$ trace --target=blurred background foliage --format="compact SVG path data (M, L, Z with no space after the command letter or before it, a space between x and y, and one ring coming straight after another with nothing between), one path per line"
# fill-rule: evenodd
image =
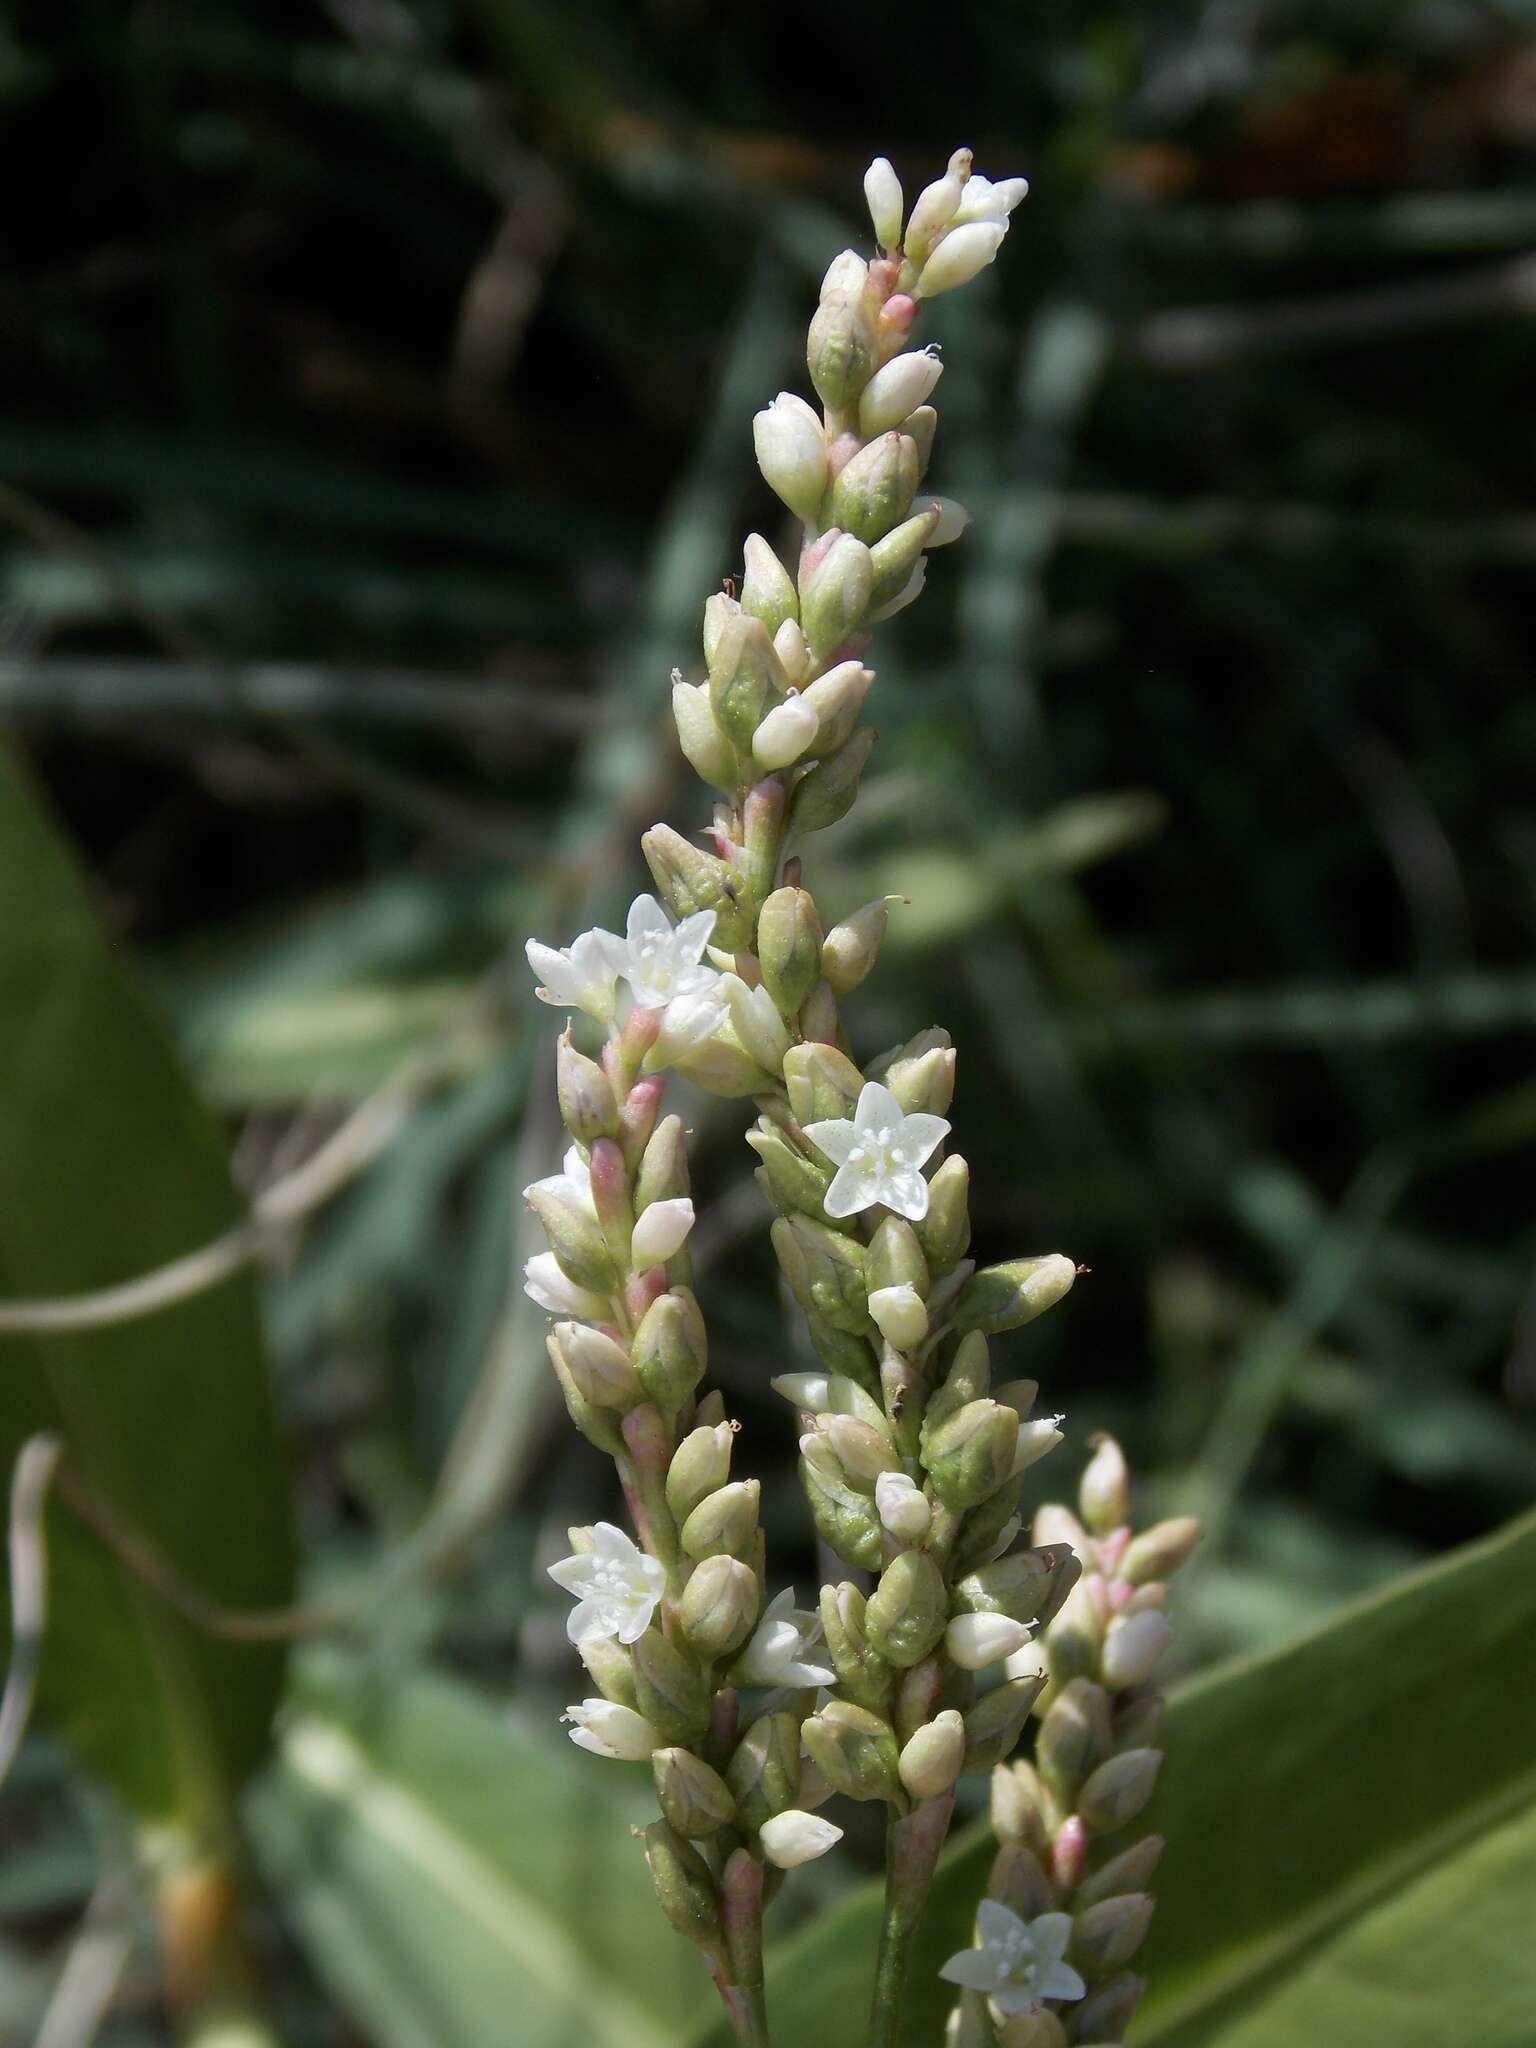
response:
M0 228L0 705L253 1194L288 1173L382 1087L391 1130L303 1226L275 1234L263 1293L307 1596L348 1602L355 1653L376 1674L452 1671L538 1728L570 1690L562 1613L539 1571L568 1523L611 1511L607 1469L568 1429L513 1273L521 1186L555 1159L551 1018L531 1004L520 942L612 918L640 882L638 829L704 820L664 722L670 667L696 668L699 606L774 509L751 464L749 413L802 374L799 339L825 261L868 229L855 209L863 164L885 151L914 188L963 139L986 171L1034 181L1004 261L929 329L950 347L934 476L977 520L879 649L881 746L858 811L812 849L816 894L832 915L887 889L912 898L853 1017L863 1054L941 1020L962 1048L957 1127L973 1166L982 1253L1065 1247L1094 1274L1021 1348L1074 1431L1118 1430L1157 1505L1204 1513L1213 1535L1182 1602L1190 1662L1272 1643L1415 1562L1491 1530L1536 1494L1536 1238L1530 1206L1536 1007L1530 349L1536 294L1536 40L1520 0L1138 0L831 9L756 0L14 0L0 7L0 143L10 198ZM696 1099L697 1240L717 1374L764 1480L769 1541L804 1589L816 1575L793 1478L791 1417L765 1390L789 1350L734 1112ZM54 1748L34 1744L0 1812L9 2010L20 2012L97 1877L109 1823ZM302 1965L269 1929L293 2039L339 2040ZM128 1976L117 2040L160 2040L153 1979Z

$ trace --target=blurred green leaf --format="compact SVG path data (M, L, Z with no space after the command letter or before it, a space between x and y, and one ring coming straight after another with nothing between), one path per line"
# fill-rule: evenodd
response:
M209 1241L239 1216L220 1140L100 932L78 876L13 765L0 756L0 1292L11 1298L63 1297L129 1279ZM7 1471L25 1438L45 1429L63 1436L71 1469L125 1523L202 1592L237 1609L277 1604L289 1595L292 1567L287 1492L251 1278L244 1274L152 1316L99 1330L0 1339L0 1457ZM40 1709L142 1815L202 1819L263 1757L282 1675L280 1651L219 1641L194 1631L118 1565L74 1515L56 1504L48 1518L52 1600L41 1674Z
M535 1734L487 1706L460 1682L425 1673L380 1678L328 1659L306 1667L276 1766L252 1797L258 1853L325 1982L383 2048L580 2048L673 2048L709 1994L699 1960L663 1922L631 1825L655 1817L646 1774L582 1756L548 1729Z
M1170 1841L1156 1884L1158 1913L1144 1957L1153 1988L1136 2030L1146 2048L1277 2048L1325 2040L1330 2048L1364 2048L1385 2039L1425 2048L1456 2038L1488 2048L1526 2048L1536 1996L1536 1952L1513 1898L1529 1895L1536 1836L1528 1809L1536 1788L1530 1702L1536 1683L1536 1515L1405 1580L1287 1647L1216 1671L1179 1692L1169 1712L1166 1771L1146 1824ZM869 1884L769 1958L770 2009L777 2036L807 2048L838 2048L867 2001L881 1897ZM937 1967L971 1938L970 1923L995 1845L981 1826L960 1837L944 1860L914 1960L905 2040L915 2045L938 2039L950 1996ZM699 2040L724 2048L724 2031L710 2026ZM1371 2003L1383 1986L1394 1987L1390 2004Z

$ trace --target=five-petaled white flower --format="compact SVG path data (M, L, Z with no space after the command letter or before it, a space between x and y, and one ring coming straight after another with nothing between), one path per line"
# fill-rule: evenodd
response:
M834 1672L822 1665L807 1661L808 1654L816 1645L821 1634L819 1620L814 1613L793 1608L793 1589L784 1589L769 1603L732 1674L736 1682L746 1685L805 1687L833 1684Z
M578 1601L567 1620L567 1637L576 1644L614 1637L626 1645L635 1642L648 1628L665 1587L665 1571L661 1563L645 1554L624 1531L607 1522L595 1524L593 1550L564 1559L548 1568L548 1576Z
M567 949L552 948L532 938L526 942L525 951L530 967L543 980L535 992L541 1001L560 1008L577 1008L605 1023L612 1021L615 1011L615 988L624 941L599 927L580 934Z
M920 1170L950 1129L947 1119L928 1113L905 1114L891 1091L878 1082L865 1082L851 1118L819 1121L805 1126L808 1137L839 1168L824 1198L826 1215L840 1219L882 1203L913 1222L926 1216L930 1190Z
M1027 1923L997 1900L983 1899L977 1911L977 1945L950 1958L938 1972L945 1980L988 1996L1006 2016L1035 2011L1046 1999L1078 2000L1086 1994L1084 1978L1063 1959L1074 1927L1070 1914L1046 1913Z
M718 971L701 959L714 927L714 913L706 910L691 914L674 927L658 900L647 894L636 898L628 911L625 939L615 942L614 958L619 973L628 981L637 1004L646 1009L663 1008L678 998L700 995L714 988L719 979Z

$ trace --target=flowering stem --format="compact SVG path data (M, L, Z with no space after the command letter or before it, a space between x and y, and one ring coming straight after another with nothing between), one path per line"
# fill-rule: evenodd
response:
M726 1981L723 1975L715 1972L715 1981L733 2029L744 2048L771 2048L764 1989L761 1982L749 1985L734 1984Z
M948 1792L918 1804L909 1815L889 1821L887 1836L887 1870L885 1902L866 2048L895 2048L900 2038L902 2005L910 1956L942 1845L947 1835L954 1803L953 1787Z

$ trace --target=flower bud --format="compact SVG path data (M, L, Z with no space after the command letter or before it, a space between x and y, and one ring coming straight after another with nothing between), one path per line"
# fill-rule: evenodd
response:
M689 1001L713 1005L712 1031L670 1057L667 1063L700 1088L723 1099L736 1099L761 1093L773 1085L775 1077L763 1069L747 1052L724 1036L725 1011L723 1004L714 1005L711 996L676 1000L667 1011L668 1020ZM662 1045L667 1035L665 1027L657 1045Z
M867 1606L864 1596L849 1581L821 1588L819 1608L823 1637L841 1689L856 1703L884 1716L891 1694L891 1669L869 1643L865 1625Z
M717 790L732 795L741 781L736 751L716 722L710 704L707 686L689 684L674 670L671 699L672 711L681 751L699 777Z
M1037 1617L1042 1628L1047 1628L1055 1621L1083 1574L1082 1562L1075 1552L1057 1546L1050 1587Z
M663 1816L680 1837L700 1839L712 1835L735 1818L735 1803L725 1782L699 1757L682 1747L656 1749L651 1759L656 1794Z
M764 903L758 922L757 944L764 984L782 1016L794 1016L818 978L823 933L810 892L793 886L775 890Z
M890 1664L901 1670L918 1664L934 1650L945 1633L947 1597L943 1576L937 1563L925 1552L904 1549L888 1564L866 1606L865 1627L869 1643Z
M1038 2008L1032 2011L1014 2015L1006 2019L996 2033L996 2048L1066 2048L1068 2036L1061 2019L1049 2009ZM1049 1899L1035 1910L1036 1914L1048 1909Z
M667 1640L655 1626L647 1630L631 1648L638 1708L665 1744L697 1745L708 1729L711 1697L706 1675L696 1656Z
M1042 1718L1034 1761L1041 1778L1062 1809L1069 1811L1075 1806L1077 1794L1085 1779L1108 1754L1110 1743L1110 1704L1104 1688L1085 1679L1073 1679L1056 1694Z
M863 1084L863 1075L846 1056L827 1044L805 1044L792 1047L783 1062L784 1079L793 1116L802 1127L818 1120L851 1117Z
M665 1487L668 1509L680 1525L703 1500L723 1487L728 1479L734 1431L727 1422L695 1427L679 1444L669 1464Z
M994 181L975 173L965 183L960 204L952 218L951 226L957 226L976 220L1006 221L1030 190L1028 180L1022 177Z
M890 1090L906 1114L923 1112L943 1115L953 1100L956 1055L948 1032L939 1027L931 1027L875 1062L870 1072Z
M830 1446L823 1437L802 1437L801 1477L817 1531L838 1556L851 1565L878 1572L885 1553L882 1528L869 1496L862 1494L843 1477ZM818 1465L813 1454L818 1446L829 1463Z
M680 1251L694 1223L693 1201L685 1196L653 1202L636 1218L631 1237L631 1257L636 1270L643 1271L653 1266L664 1264Z
M992 1774L990 1806L992 1828L1002 1844L1028 1847L1038 1857L1049 1845L1044 1819L1045 1793L1031 1764L1022 1759L1010 1764L996 1766Z
M921 1435L921 1449L925 1460L942 1427L965 1406L988 1396L991 1382L988 1348L985 1338L978 1333L970 1333L959 1342L944 1382L928 1402Z
M636 1696L632 1662L628 1649L613 1638L592 1638L576 1646L583 1664L604 1698L636 1711Z
M1120 1562L1118 1576L1135 1587L1170 1578L1185 1563L1202 1535L1201 1524L1194 1517L1178 1517L1158 1523L1133 1538Z
M1130 1700L1116 1712L1113 1731L1113 1747L1115 1754L1133 1747L1162 1747L1163 1727L1166 1716L1166 1702L1160 1695L1152 1694Z
M557 1092L561 1118L571 1136L587 1147L600 1137L616 1137L619 1128L618 1107L613 1088L601 1066L575 1049L566 1030L557 1040Z
M802 1724L801 1734L806 1753L835 1791L855 1800L890 1799L898 1788L898 1749L892 1729L878 1714L846 1701L834 1699Z
M711 594L705 601L702 624L702 645L707 666L713 668L724 636L742 616L742 609L736 598L722 591Z
M876 1426L851 1414L831 1412L818 1417L818 1430L833 1449L842 1472L861 1491L872 1492L880 1475L900 1470L900 1460L892 1444L885 1421Z
M1049 1550L1028 1549L1014 1552L964 1576L953 1586L955 1605L964 1612L1001 1614L1021 1623L1037 1617L1050 1585L1057 1554Z
M929 1180L929 1204L927 1214L914 1228L936 1278L948 1274L964 1256L970 1242L969 1191L969 1167L963 1156L950 1153Z
M900 249L903 220L903 194L899 179L888 158L876 157L864 174L863 187L877 241L883 250L893 253Z
M562 1347L552 1331L546 1339L546 1347L572 1422L583 1436L597 1448L609 1455L617 1455L625 1449L617 1411L593 1401L581 1391L573 1378Z
M818 723L815 750L818 756L824 757L838 751L852 735L860 711L874 680L874 671L851 659L840 663L806 686L799 701L817 713Z
M996 1562L1008 1562L1007 1554L1023 1526L1018 1511L1020 1484L1015 1480L1009 1482L965 1516L959 1538L951 1555L951 1575L970 1576L981 1568ZM1032 1608L1029 1615L1021 1613L1013 1618L1026 1619L1035 1613Z
M698 911L709 910L716 915L710 943L731 951L750 943L750 924L739 905L736 879L727 863L694 844L665 823L658 823L643 833L640 845L660 897L673 917L680 920Z
M807 674L810 664L809 651L797 618L785 620L773 635L773 647L788 682L793 685L801 683Z
M742 1558L750 1556L759 1524L760 1482L755 1478L726 1484L705 1497L691 1511L681 1529L680 1538L684 1551L697 1561L722 1553Z
M876 964L888 924L888 899L877 899L841 921L828 932L822 948L821 972L837 997L846 996L862 983Z
M1084 1786L1077 1807L1091 1833L1110 1834L1134 1819L1149 1803L1162 1762L1161 1752L1144 1747L1115 1754L1095 1770Z
M722 1553L708 1556L692 1572L678 1604L678 1618L686 1642L699 1657L713 1661L730 1656L752 1633L760 1604L760 1589L755 1571L740 1559ZM695 1515L709 1508L707 1501Z
M914 1798L925 1799L937 1797L949 1790L960 1775L966 1744L964 1721L960 1713L953 1709L943 1711L932 1721L914 1732L900 1752L898 1770L902 1784Z
M979 1329L991 1334L1023 1326L1063 1298L1075 1282L1076 1268L1071 1260L1060 1254L1014 1260L976 1272L962 1291L956 1308L954 1327L961 1330Z
M771 638L782 624L798 618L798 599L793 580L773 550L760 535L753 533L747 537L744 548L745 570L739 601L744 611L762 622Z
M657 1124L645 1146L636 1175L634 1197L636 1212L643 1212L654 1204L685 1196L690 1193L684 1128L680 1116L670 1115Z
M832 259L822 279L818 297L824 299L831 294L838 293L859 294L864 290L869 278L869 263L851 248L842 251Z
M919 482L916 443L893 429L874 437L841 468L833 484L830 509L833 522L871 548L908 516Z
M1058 1424L1065 1418L1056 1417L1022 1421L1010 1477L1019 1477L1064 1439Z
M1086 1526L1096 1536L1105 1537L1128 1522L1130 1509L1128 1466L1118 1443L1112 1436L1101 1433L1090 1440L1093 1453L1081 1477L1079 1488L1079 1511Z
M972 153L968 150L958 150L952 157L944 176L926 186L919 195L908 222L902 251L912 263L921 264L937 238L947 226L959 207L970 168Z
M922 267L912 293L917 300L929 299L968 282L993 261L1007 232L1006 225L989 222L975 222L959 226L946 235Z
M575 1286L605 1298L617 1286L618 1276L611 1252L594 1218L570 1199L537 1182L525 1190L525 1198L538 1217L560 1271Z
M950 1658L963 1669L977 1671L1017 1653L1032 1641L1033 1629L999 1613L965 1613L952 1618L945 1631L945 1647Z
M720 729L742 754L750 754L754 734L769 708L784 697L788 686L762 621L742 613L727 623L710 664L709 690L711 710Z
M758 766L770 771L792 765L808 752L817 736L820 723L814 710L801 697L792 695L769 711L752 736L752 754Z
M959 1514L978 1505L1008 1480L1018 1439L1019 1423L1016 1413L988 1399L968 1403L935 1434L924 1459L936 1495L951 1510Z
M1072 1938L1074 1952L1094 1975L1126 1964L1140 1947L1149 1929L1154 1909L1154 1901L1147 1893L1131 1893L1105 1899L1077 1914Z
M1125 1971L1092 1989L1084 2001L1073 2009L1079 2040L1085 2043L1111 2044L1123 2042L1127 2028L1145 1989L1146 1980Z
M1102 1581L1091 1577L1081 1579L1072 1587L1059 1612L1049 1625L1046 1641L1053 1676L1061 1683L1076 1676L1097 1676L1103 1640L1104 1620L1101 1604Z
M674 1929L701 1947L717 1948L724 1942L713 1878L701 1855L664 1820L657 1820L644 1829L647 1860L664 1914Z
M767 1820L759 1831L759 1841L768 1860L779 1868L790 1869L825 1854L843 1837L843 1830L813 1814L797 1809L788 1809Z
M1172 1635L1171 1625L1164 1614L1157 1610L1147 1610L1133 1615L1117 1617L1110 1622L1105 1638L1102 1659L1103 1681L1114 1690L1124 1690L1143 1683L1151 1678L1167 1649Z
M817 1311L827 1322L854 1335L862 1335L867 1328L866 1249L861 1243L809 1218L799 1215L777 1220L772 1227L771 1240L789 1285L803 1309Z
M860 432L867 442L894 429L903 429L909 415L929 399L942 373L943 363L935 351L924 349L896 355L874 374L861 397L859 411ZM913 479L914 489L921 473L920 468ZM918 459L918 449L914 440L913 458Z
M988 1772L1008 1757L1016 1745L1035 1699L1043 1688L1043 1677L1010 1678L989 1692L964 1715L968 1746L962 1770L967 1773Z
M842 820L856 800L860 778L878 736L872 727L858 729L841 749L820 760L796 786L789 821L792 831L801 834L823 829Z
M937 510L929 506L908 518L873 544L870 550L871 585L866 607L874 623L876 617L890 616L898 595L907 601L906 588L911 578L922 566L919 559L938 522ZM911 594L914 598L922 587L920 581Z
M855 630L870 602L875 576L871 549L853 534L835 531L829 547L801 582L801 622L810 652L815 660L823 660Z
M862 290L834 289L824 295L808 330L807 365L813 387L830 413L844 412L855 403L871 374L875 348L874 320Z
M726 1769L726 1780L736 1802L741 1827L759 1831L768 1819L796 1802L801 1778L800 1725L796 1715L781 1711L760 1716L754 1721L736 1748Z
M926 1541L932 1525L932 1508L921 1488L903 1472L890 1471L880 1475L875 1482L875 1504L883 1527L902 1544L920 1544Z
M904 1353L914 1351L927 1337L929 1316L922 1298L908 1283L871 1291L869 1298L869 1313L887 1342L896 1350Z
M631 1342L631 1355L636 1371L650 1399L669 1415L675 1414L699 1384L707 1367L707 1350L702 1319L693 1298L675 1289L658 1297L646 1311Z
M930 405L918 406L900 425L901 430L913 440L918 450L920 475L925 475L929 466L936 435L938 420L936 409Z
M603 1757L626 1761L646 1761L657 1747L656 1733L640 1714L624 1705L600 1697L569 1706L560 1718L571 1725L571 1740L579 1746Z
M1115 1857L1082 1883L1078 1890L1079 1905L1091 1905L1113 1896L1144 1890L1158 1867L1165 1845L1164 1837L1155 1834L1146 1837Z
M774 1205L784 1214L807 1213L820 1216L831 1174L795 1147L776 1126L762 1120L747 1132L747 1140L762 1162L756 1173Z
M548 1341L553 1350L556 1346L573 1382L587 1400L602 1408L625 1412L647 1398L625 1348L602 1332L580 1323L562 1322L555 1325Z
M826 444L821 422L810 405L794 394L781 393L768 408L758 412L753 419L753 441L759 468L772 489L796 516L807 521L816 515L827 484Z

